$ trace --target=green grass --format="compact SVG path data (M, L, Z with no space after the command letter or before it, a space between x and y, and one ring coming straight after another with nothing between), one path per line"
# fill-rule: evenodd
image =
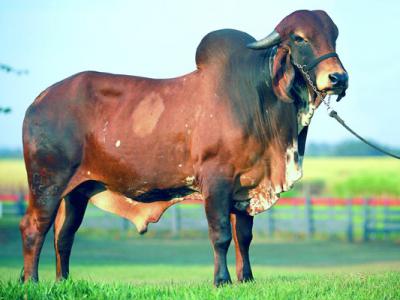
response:
M251 249L254 274L256 279L254 283L236 284L217 289L212 286L212 252L208 240L203 238L191 239L163 239L137 235L130 237L123 233L116 236L114 232L103 231L101 235L78 233L71 258L71 280L59 283L54 283L55 272L54 253L51 234L49 234L42 253L40 268L40 284L20 285L17 280L22 264L20 239L15 219L0 219L0 299L129 299L318 299L400 299L400 245L392 242L348 243L333 241L324 242L318 241L269 241L264 238L256 238ZM231 276L235 277L233 249L231 249L228 259Z
M324 189L323 193L331 196L346 197L353 197L357 196L364 197L382 196L395 197L400 197L400 162L391 158L381 157L376 158L366 157L332 158L309 158L305 157L303 169L304 173L303 182L316 182L322 183Z
M341 275L333 274L327 275L299 274L294 276L282 275L270 275L256 282L229 286L217 289L212 287L209 282L171 282L164 284L125 284L119 283L105 284L79 280L62 282L58 284L48 283L38 285L30 284L23 286L9 282L0 284L0 294L6 299L109 299L336 299L396 299L400 298L399 285L400 277L398 273L384 273L382 274L351 274Z

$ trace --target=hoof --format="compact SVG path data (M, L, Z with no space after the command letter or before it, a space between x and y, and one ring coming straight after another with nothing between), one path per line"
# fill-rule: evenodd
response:
M223 287L223 286L232 284L232 282L230 278L222 279L222 278L220 279L215 279L214 281L214 285L217 287Z
M254 277L251 275L247 276L243 276L243 278L237 280L241 283L252 282L254 281Z

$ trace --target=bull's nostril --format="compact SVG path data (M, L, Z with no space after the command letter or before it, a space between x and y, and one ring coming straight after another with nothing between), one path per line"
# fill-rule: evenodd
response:
M345 85L348 80L348 76L347 73L332 73L328 75L328 76L333 86L340 86Z
M331 73L333 74L329 74L329 78L331 82L331 83L335 85L339 80L338 75L337 77L338 73Z

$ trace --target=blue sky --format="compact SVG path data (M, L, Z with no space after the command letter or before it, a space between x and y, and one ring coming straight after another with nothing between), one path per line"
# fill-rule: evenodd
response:
M261 38L270 33L282 18L297 9L322 9L327 11L339 28L340 33L337 45L337 51L350 76L350 85L347 96L335 106L343 118L360 133L382 143L400 147L400 97L397 89L400 85L400 1L278 1L177 1L37 1L1 0L0 5L0 62L22 69L29 69L29 76L20 76L0 72L0 106L11 106L14 113L7 115L0 114L0 147L21 147L21 127L25 110L38 94L50 85L84 69L161 78L179 76L195 69L194 58L196 47L203 36L214 29L233 28L245 31L257 38ZM353 137L326 115L325 109L321 107L312 121L309 133L309 142L335 142Z

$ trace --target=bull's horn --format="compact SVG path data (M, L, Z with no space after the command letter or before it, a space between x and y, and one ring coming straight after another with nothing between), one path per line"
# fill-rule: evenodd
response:
M247 45L248 48L255 49L264 49L278 44L281 40L280 36L278 32L274 30L273 32L263 39L254 42Z

